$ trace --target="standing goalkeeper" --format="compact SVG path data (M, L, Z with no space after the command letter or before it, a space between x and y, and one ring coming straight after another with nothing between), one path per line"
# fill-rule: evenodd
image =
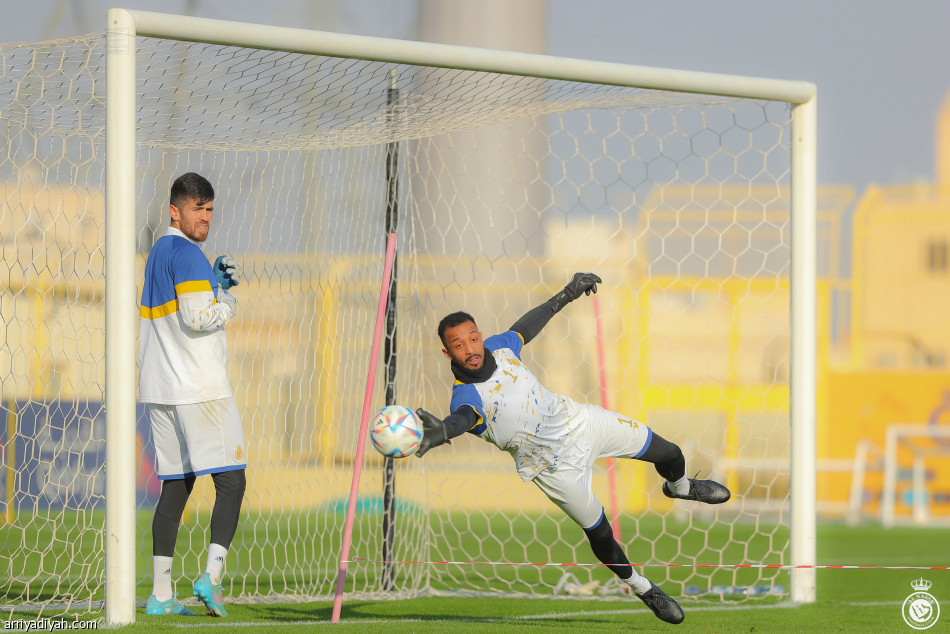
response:
M472 316L460 311L442 318L437 330L455 378L449 416L442 421L423 409L416 410L423 423L424 435L417 457L465 432L473 433L512 455L520 478L535 485L583 529L595 556L625 582L660 619L676 625L684 620L684 613L678 603L632 567L613 534L602 505L592 491L593 465L599 457L632 458L652 463L665 481L661 490L668 497L718 504L729 500L729 489L714 481L686 478L685 460L680 448L637 421L591 404L581 404L545 388L520 360L523 346L535 338L552 317L574 299L596 291L601 279L593 273L577 273L563 290L516 321L507 332L484 339Z
M203 602L209 615L227 617L222 598L221 576L227 552L235 533L245 490L246 448L240 416L226 372L227 349L224 326L236 315L236 300L227 290L239 283L239 272L229 256L219 256L212 267L199 246L207 239L213 211L214 190L209 181L196 173L186 173L173 182L170 197L170 228L154 245L147 259L141 309L139 349L140 400L149 405L149 417L162 489L153 520L153 592L147 601L146 614L195 615L178 601L172 587L171 570L180 519L198 475L211 474L216 492L206 570L193 585L194 595Z

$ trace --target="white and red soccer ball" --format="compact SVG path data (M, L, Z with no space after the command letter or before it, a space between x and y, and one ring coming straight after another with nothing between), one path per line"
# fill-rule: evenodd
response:
M387 457L400 458L413 455L418 449L423 436L421 423L415 413L407 407L398 405L390 405L380 410L370 425L369 435L373 445L378 452Z

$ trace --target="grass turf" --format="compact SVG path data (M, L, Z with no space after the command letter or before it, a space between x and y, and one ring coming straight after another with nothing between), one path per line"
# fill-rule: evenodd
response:
M343 602L341 624L330 624L331 601L304 603L228 603L229 619L148 616L139 607L136 624L125 631L175 630L217 626L249 632L289 632L338 627L360 631L382 627L394 632L557 631L577 627L590 631L607 631L622 627L655 632L672 627L659 621L635 598L608 601L552 598L532 600L505 598L424 597L409 599L368 601L349 598ZM688 617L677 631L730 632L866 632L911 631L902 618L901 604L913 590L909 582L921 576L934 583L930 591L946 608L950 599L950 570L832 570L818 570L818 602L803 606L791 606L779 599L711 602L678 595ZM950 544L946 530L903 527L884 529L875 525L853 527L832 523L819 524L818 557L819 564L878 566L945 566L950 564ZM518 590L525 585L507 566L476 570L463 566L453 572L488 591L495 587ZM35 535L34 552L15 562L21 571L38 565L39 552L55 559L92 551L89 540L82 538L42 549L49 536ZM485 545L485 559L508 556L509 561L543 561L532 552L512 552L503 539ZM707 539L714 542L723 538L730 548L750 548L736 525L713 527ZM369 582L376 574L366 564L351 564L347 589ZM258 575L243 575L262 588L281 588L289 579L261 571ZM311 574L319 592L331 593L335 572L314 568ZM203 532L184 533L178 548L202 552ZM274 535L282 519L252 522L254 532ZM196 557L178 581L183 598L199 564ZM20 592L30 586L31 596L38 598L55 590L52 586L23 581ZM80 609L43 617L86 618L103 614ZM526 518L505 518L507 532L524 530ZM531 523L540 543L547 539L544 533L557 527ZM556 568L536 570L547 582L564 572ZM950 614L944 614L931 631L950 627ZM149 584L143 579L137 590L140 601L148 595ZM9 584L5 604L16 599L17 586ZM788 572L780 572L776 582L788 586ZM139 571L148 570L147 556L140 555ZM11 618L31 618L35 616L18 610ZM32 527L50 531L43 522L33 522ZM601 579L610 577L602 569L592 574ZM447 575L432 585L450 585ZM13 527L3 527L7 544ZM753 560L736 552L736 562ZM277 544L270 556L287 551ZM755 549L768 551L771 545L754 545ZM139 528L148 533L147 516ZM244 561L241 566L254 568L254 561ZM485 526L480 529L499 531L499 526ZM373 530L368 524L358 530Z

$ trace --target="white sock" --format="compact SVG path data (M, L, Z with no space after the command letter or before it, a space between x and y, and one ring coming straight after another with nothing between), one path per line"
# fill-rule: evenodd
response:
M158 601L166 601L172 598L173 594L171 578L172 557L157 556L153 556L153 593Z
M208 572L213 584L220 584L220 581L228 549L220 545L212 543L209 547L207 559L206 572Z
M651 583L647 578L641 575L633 568L631 577L620 580L632 587L635 593L641 594L651 589Z
M689 480L684 473L684 476L678 480L674 482L669 482L669 487L672 492L679 495L685 495L689 494L690 486Z

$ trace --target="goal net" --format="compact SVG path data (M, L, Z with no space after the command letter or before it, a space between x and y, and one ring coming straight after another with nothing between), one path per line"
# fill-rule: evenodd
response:
M411 64L140 36L133 37L136 63L134 173L134 278L139 294L148 250L168 225L168 191L174 177L195 170L216 187L215 213L205 254L229 253L243 266L236 318L228 325L229 367L248 443L248 491L225 573L228 602L321 599L333 595L360 423L387 231L397 232L394 311L373 399L374 411L389 401L446 414L453 380L434 330L441 316L460 309L473 313L486 336L506 330L518 317L559 290L575 271L594 271L604 279L599 294L566 307L524 351L524 361L551 390L627 414L683 447L690 473L725 481L734 499L718 508L666 500L650 465L624 460L598 466L594 487L631 558L649 578L683 601L755 600L789 593L788 571L760 566L789 564L790 463L791 103L777 99L752 99L535 76ZM3 418L0 534L3 610L101 611L106 597L106 339L106 136L106 36L97 34L68 40L2 46L0 130L7 151L0 160L0 383ZM348 597L382 598L444 593L539 596L618 593L577 527L516 473L508 455L468 434L425 456L390 462L368 451L360 485L346 589ZM141 606L151 591L151 516L159 490L145 406L137 405L134 425L136 480L134 596ZM200 477L179 534L173 577L183 598L204 566L213 486ZM568 569L536 563L582 563Z

